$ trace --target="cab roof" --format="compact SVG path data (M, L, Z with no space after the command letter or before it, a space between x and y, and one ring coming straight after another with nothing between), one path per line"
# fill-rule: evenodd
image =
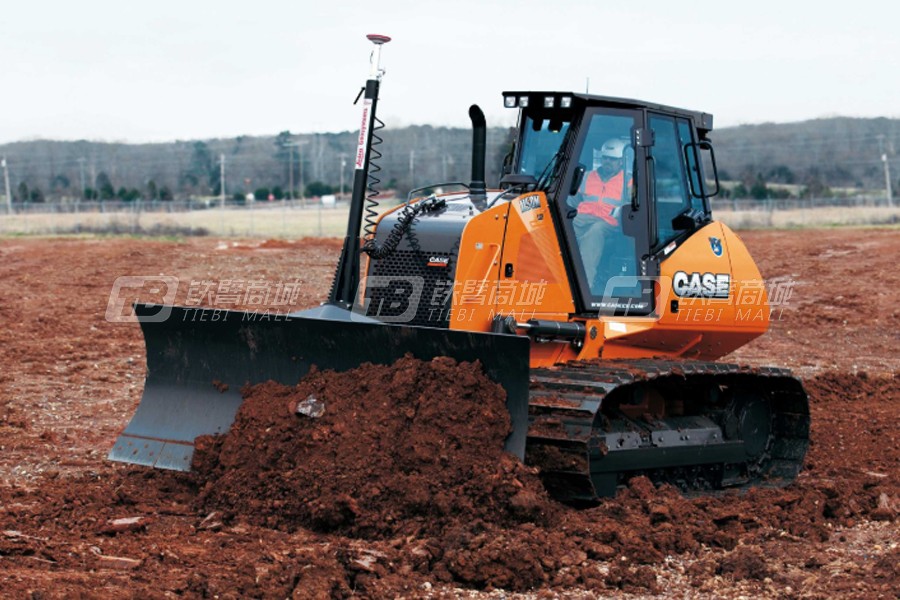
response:
M632 109L647 109L690 119L694 122L696 128L703 133L711 131L713 127L713 115L705 112L686 109L655 103L640 100L572 92L550 91L503 91L503 98L516 98L515 104L510 107L551 111L555 109L569 110L577 110L597 106ZM564 98L571 98L571 106L563 108L562 103ZM545 105L545 100L553 97L553 106ZM520 98L528 98L526 106L521 105Z

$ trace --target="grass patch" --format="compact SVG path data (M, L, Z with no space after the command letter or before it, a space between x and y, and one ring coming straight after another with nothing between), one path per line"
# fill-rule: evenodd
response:
M84 234L157 236L211 236L252 238L256 237L294 239L305 237L330 237L343 236L346 232L348 213L346 208L328 209L306 208L275 205L263 207L216 209L174 212L135 212L27 213L0 216L0 235L26 234L31 235L73 235Z
M115 221L104 225L75 225L70 230L60 229L57 235L78 235L82 234L100 236L120 236L140 238L150 237L168 239L179 241L186 237L201 237L210 235L206 228L196 228L180 226L170 224L156 223L149 227L135 226Z
M853 227L892 227L900 225L900 208L872 207L825 207L819 208L768 211L764 210L742 211L714 210L714 218L734 229L746 230L751 229L791 229Z

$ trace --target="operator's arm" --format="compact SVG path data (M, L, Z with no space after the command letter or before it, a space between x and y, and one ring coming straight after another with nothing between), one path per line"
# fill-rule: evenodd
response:
M567 198L567 203L570 208L576 209L584 202L594 202L598 201L598 197L590 195L585 194L583 190Z
M613 217L617 219L619 218L625 205L631 203L635 191L633 177L626 182L622 198L616 203L616 207L612 213Z

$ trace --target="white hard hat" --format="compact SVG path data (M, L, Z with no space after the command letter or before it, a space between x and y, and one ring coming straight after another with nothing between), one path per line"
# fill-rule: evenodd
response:
M607 140L600 149L600 156L609 157L620 159L624 157L624 151L627 143L621 138L612 138L614 139Z

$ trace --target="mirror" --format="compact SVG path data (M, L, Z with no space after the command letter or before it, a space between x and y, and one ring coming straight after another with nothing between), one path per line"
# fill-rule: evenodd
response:
M706 139L701 141L684 145L684 153L689 172L688 178L691 195L696 198L710 198L715 196L720 192L720 187L717 169L713 147L711 142ZM706 191L701 183L704 172L712 170L714 187L712 191Z

